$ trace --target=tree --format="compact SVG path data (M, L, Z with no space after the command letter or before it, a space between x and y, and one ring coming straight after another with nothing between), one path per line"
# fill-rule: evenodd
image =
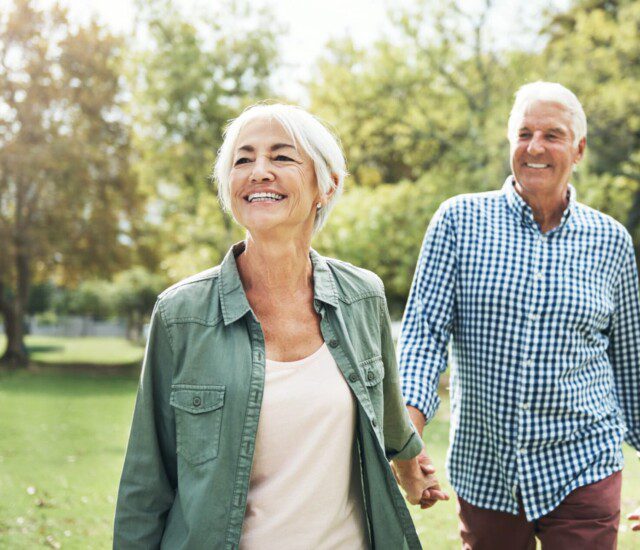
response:
M27 356L23 340L23 319L30 287L33 282L54 276L61 281L76 281L84 274L103 274L121 269L129 262L130 252L126 239L141 198L129 168L130 138L122 110L123 96L119 77L123 41L107 32L94 21L82 26L71 26L65 10L56 5L45 11L38 10L30 0L14 0L12 7L0 21L0 240L2 244L0 268L0 307L9 344L2 360L16 366L27 364Z
M117 274L111 286L113 298L113 307L115 312L127 319L127 333L129 339L136 340L141 339L143 323L150 314L158 295L166 285L166 279L162 276L151 273L140 267L136 267Z
M465 184L473 184L472 189L461 189L456 180L447 183L460 191L493 188L504 178L507 165L506 123L513 91L536 67L535 54L500 51L492 44L487 23L495 7L488 1L478 13L466 13L459 8L459 2L421 0L391 15L392 32L367 50L357 50L349 39L330 43L329 54L320 63L309 85L313 110L333 124L342 138L350 168L357 184L374 185L417 179L426 173L464 173Z

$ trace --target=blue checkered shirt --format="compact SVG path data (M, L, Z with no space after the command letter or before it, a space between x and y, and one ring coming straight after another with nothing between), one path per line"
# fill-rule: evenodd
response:
M517 514L520 495L527 518L532 522L557 507L572 490L602 479L623 468L622 438L640 450L640 313L637 272L632 241L621 223L576 201L573 187L559 227L543 234L534 220L532 210L514 190L511 176L500 191L459 196L444 202L432 220L424 239L403 321L399 346L400 366L406 403L421 410L429 421L440 403L437 391L440 374L446 370L449 340L451 358L451 427L447 471L457 495L476 506Z

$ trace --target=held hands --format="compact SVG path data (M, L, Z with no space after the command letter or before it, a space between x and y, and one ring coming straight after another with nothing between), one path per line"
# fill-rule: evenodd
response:
M439 483L435 476L435 470L429 458L423 450L418 456L408 460L394 460L392 464L392 468L397 481L405 491L408 501L414 505L419 505L423 509L431 507L439 500L448 500L449 498L447 494L441 490Z

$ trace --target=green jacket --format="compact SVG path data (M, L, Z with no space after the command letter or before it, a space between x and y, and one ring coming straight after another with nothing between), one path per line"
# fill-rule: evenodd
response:
M239 277L234 254L243 248L243 242L230 250L221 265L178 283L160 295L154 310L119 491L115 518L114 549L237 549L241 534L264 384L265 346L262 330L249 305ZM312 250L315 307L321 318L321 330L329 349L358 401L357 431L363 476L363 488L371 538L376 549L421 548L407 508L387 461L395 457L407 459L419 454L423 444L410 423L399 388L397 367L383 285L375 274L337 260L324 258Z

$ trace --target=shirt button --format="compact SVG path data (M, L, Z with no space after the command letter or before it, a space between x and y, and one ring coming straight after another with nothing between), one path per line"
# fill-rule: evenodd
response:
M356 382L358 380L358 376L354 373L352 372L349 376L349 380L352 382Z
M532 321L536 321L538 318L539 317L538 314L534 313L530 313L529 315L529 319Z
M371 371L370 370L367 374L367 379L371 381L372 380L375 378L375 374Z
M373 419L372 420L372 425L374 428L377 427L377 422L375 418Z
M200 397L196 396L195 396L192 401L194 407L198 407L200 406L202 402Z
M534 363L532 359L528 359L524 361L524 365L525 367L529 367L533 366L533 362Z
M338 345L338 341L335 339L331 339L329 342L329 346L333 348L336 348Z
M529 404L525 402L521 404L521 408L524 410L527 410L529 408Z
M535 272L534 278L537 280L541 280L543 277L543 273L541 272L537 272L536 274Z
M520 448L518 451L518 453L522 455L523 454L525 454L526 450L525 448Z

